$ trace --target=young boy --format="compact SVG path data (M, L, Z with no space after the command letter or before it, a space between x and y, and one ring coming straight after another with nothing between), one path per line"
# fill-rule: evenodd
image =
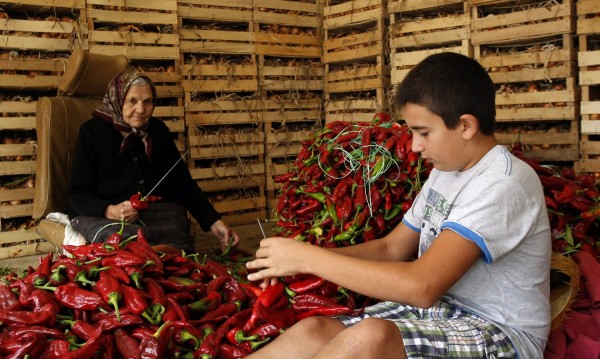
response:
M541 184L535 172L497 143L493 134L495 125L495 88L486 71L473 59L454 53L442 53L428 57L411 70L398 89L394 102L413 134L412 149L433 164L434 168L413 205L396 228L384 238L345 248L327 249L286 238L270 238L262 240L255 259L247 267L258 271L247 276L251 281L262 280L264 284L276 277L305 273L314 274L349 289L383 301L366 309L363 316L334 318L312 317L299 322L250 358L542 358L550 324L549 285L551 246L549 223ZM418 250L418 260L411 259Z

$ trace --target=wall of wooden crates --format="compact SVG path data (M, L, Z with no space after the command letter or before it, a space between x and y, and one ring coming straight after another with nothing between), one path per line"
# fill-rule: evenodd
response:
M308 133L333 120L368 121L377 111L395 111L390 100L394 88L414 65L430 54L449 50L474 57L488 70L497 87L498 139L506 145L520 139L528 156L548 162L572 162L578 171L600 173L600 46L600 3L596 0L239 0L231 2L214 0L7 0L0 2L0 126L3 141L0 145L0 257L32 254L41 249L31 218L36 155L35 106L38 97L55 95L57 83L71 50L79 47L94 53L128 55L133 65L156 81L159 100L154 114L167 123L182 153L189 150L188 163L191 173L229 223L236 225L272 217L278 186L272 178L288 170Z

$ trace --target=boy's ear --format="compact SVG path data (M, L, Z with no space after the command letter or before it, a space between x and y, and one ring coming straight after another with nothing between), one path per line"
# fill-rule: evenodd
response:
M479 124L478 120L475 116L468 114L463 114L460 118L462 128L462 132L463 136L467 141L473 138L479 129Z

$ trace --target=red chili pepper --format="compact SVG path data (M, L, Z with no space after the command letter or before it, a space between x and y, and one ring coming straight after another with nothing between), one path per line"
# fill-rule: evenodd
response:
M18 310L22 309L22 306L18 298L9 286L1 282L0 283L0 309L9 311Z
M115 313L94 313L95 320L101 327L103 331L108 332L112 331L117 328L132 326L136 326L144 323L144 320L139 316L134 314L126 313L120 315L120 318L117 318Z
M125 330L121 328L117 328L114 332L115 336L115 343L117 351L123 359L135 359L139 358L139 348L140 344L139 341L130 336Z
M210 322L220 322L238 312L238 305L231 303L225 302L221 304L215 309L204 313L204 315L197 320L194 320L194 323L199 324Z
M87 310L96 310L106 304L100 294L87 290L81 288L76 284L72 282L68 283L57 287L54 293L55 298L64 306L72 309Z
M5 327L0 334L0 343L11 338L15 338L17 336L27 332L33 332L41 334L48 338L63 338L66 336L62 330L43 326L31 325L27 326L11 327Z
M148 208L150 202L151 203L156 202L161 200L162 198L158 196L148 196L142 197L141 193L136 193L136 194L131 195L130 200L132 207L138 210L144 210Z
M102 271L99 279L96 283L95 290L100 294L107 304L112 305L115 311L117 318L120 322L119 302L123 296L123 292L120 284L118 280L113 276L106 272Z
M209 291L205 297L195 302L188 304L189 309L195 312L206 312L214 310L221 304L222 298L220 293L216 291Z
M325 279L315 276L311 276L311 277L298 281L293 282L288 285L288 288L297 294L300 294L308 292L318 288L324 284Z
M556 202L560 204L566 204L574 200L576 196L576 192L574 188L569 185L565 185L561 191L555 190L551 190L552 193Z
M353 131L345 133L345 134L337 136L334 142L336 144L343 144L357 138L360 132L355 130L353 130Z
M149 278L144 278L143 280L145 292L149 294L151 299L150 304L159 304L165 307L166 303L166 298L165 293L163 288L155 279Z
M322 207L322 203L315 199L307 199L304 206L300 208L295 211L295 215L302 217L310 216L321 209Z
M206 290L206 286L204 283L195 281L184 277L170 276L166 278L160 278L156 280L163 288L172 290L176 291L195 292L204 293Z
M152 336L146 337L141 341L140 346L140 352L139 357L146 359L155 359L162 358L170 340L173 328L170 321L162 324L160 328Z
M356 315L362 312L364 309L356 310L349 307L339 305L337 306L323 307L317 308L302 312L296 314L297 321L313 316L329 316L352 315Z
M113 252L114 253L110 256L102 258L102 267L119 266L119 267L136 266L144 266L147 262L146 258L141 255L130 252L126 250L118 249Z
M50 327L54 324L55 318L56 313L49 311L42 311L34 312L25 310L21 310L11 311L4 309L0 309L0 321L6 326L28 326L33 325L50 326Z
M545 203L548 209L549 208L554 210L558 210L558 205L554 199L548 195L545 195Z
M5 359L32 358L37 358L43 353L46 342L46 337L42 334L34 332L25 332L16 336L11 340L4 341L0 346L0 354L6 354Z
M218 353L220 359L230 359L243 358L251 354L251 352L239 346L225 343L221 343Z
M291 308L297 312L310 310L322 307L330 307L338 305L335 299L316 293L304 293L294 297Z
M581 212L589 211L592 207L594 204L592 201L585 197L581 196L576 196L567 204L571 207Z
M272 324L273 323L265 323L261 325L260 325L254 329L251 333L251 335L255 335L259 337L259 339L262 339L275 337L284 332L285 330Z
M109 245L115 248L121 243L122 239L122 234L125 226L125 222L123 219L121 222L121 227L119 231L111 234L107 238L104 243Z
M144 292L140 290L127 285L121 284L120 286L123 296L123 300L126 308L133 313L139 315L147 309L149 305Z

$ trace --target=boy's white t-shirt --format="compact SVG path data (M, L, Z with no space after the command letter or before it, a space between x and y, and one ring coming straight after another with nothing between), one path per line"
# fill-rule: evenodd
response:
M419 256L429 247L441 231L448 229L477 244L483 253L482 257L448 292L446 296L451 302L476 313L496 323L512 340L521 358L541 358L549 332L551 317L549 300L551 247L550 227L542 187L538 176L531 167L511 154L504 146L496 145L474 167L462 172L444 172L433 169L412 207L403 218L404 223L416 231L420 231Z

